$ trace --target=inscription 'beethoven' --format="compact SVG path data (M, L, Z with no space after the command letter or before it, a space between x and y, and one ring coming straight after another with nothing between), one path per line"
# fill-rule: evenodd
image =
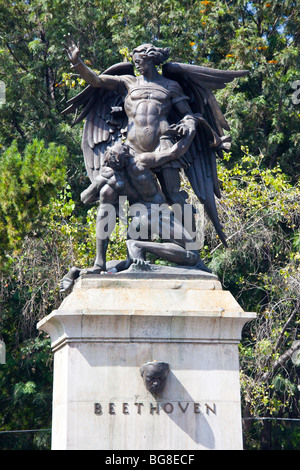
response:
M94 413L97 415L103 415L105 412L111 415L115 415L118 413L122 413L127 415L134 414L140 414L138 415L149 413L153 415L159 415L161 411L165 412L167 414L171 414L179 410L180 413L185 414L189 409L194 414L198 414L203 413L200 406L204 407L206 414L212 413L216 415L216 404L214 403L210 405L206 403L204 405L196 402L170 402L160 403L156 402L155 404L151 403L135 403L130 404L126 402L117 404L110 401L108 404L103 405L100 403L94 403Z

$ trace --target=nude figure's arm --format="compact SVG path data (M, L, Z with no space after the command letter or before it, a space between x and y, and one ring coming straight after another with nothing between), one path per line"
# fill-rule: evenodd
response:
M206 120L200 113L194 114L191 109L189 105L187 100L183 100L178 102L175 106L179 114L186 117L181 122L170 127L175 128L178 135L186 135L192 130L196 129L197 125L202 125L206 130L211 139L210 142L210 147L226 151L227 153L231 147L231 136L219 136L212 128ZM181 123L184 121L184 124Z
M194 130L193 132L189 133L186 137L181 139L176 143L172 147L165 150L157 150L153 152L149 152L143 153L135 157L136 165L142 169L150 169L162 166L162 165L171 161L179 158L186 153L191 143L196 131Z
M113 175L113 170L111 170L111 174L108 173L104 176L100 174L96 177L95 181L85 190L81 193L80 198L81 196L81 201L85 204L93 202L99 197L99 193L103 186L109 182L110 177L114 176Z
M91 69L84 64L80 58L77 63L73 65L73 66L83 79L90 85L95 88L105 88L109 90L121 90L122 87L125 87L121 77L109 75L98 75Z
M84 80L91 86L96 88L101 87L112 90L116 90L124 86L124 84L121 78L117 76L107 75L102 75L100 76L91 69L84 64L80 57L79 42L76 44L73 39L69 34L66 41L64 50L65 50L72 65Z

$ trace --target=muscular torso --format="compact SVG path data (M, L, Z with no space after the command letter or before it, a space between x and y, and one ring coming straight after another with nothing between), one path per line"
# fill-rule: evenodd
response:
M168 116L172 106L182 100L186 101L187 97L183 93L181 87L175 82L162 77L158 80L154 82L144 81L143 77L123 76L117 78L117 83L120 93L125 93L125 110L128 120L127 140L126 142L133 151L132 156L124 173L124 182L118 181L119 193L127 195L131 203L143 201L145 202L161 204L166 201L156 177L151 170L144 169L143 165L139 165L139 154L156 151L160 144L160 139L163 134L169 127ZM112 181L112 186L117 185L115 176ZM114 84L117 77L113 77ZM108 81L112 80L111 76Z
M155 150L159 144L159 140L161 136L169 126L167 117L172 105L172 94L168 87L168 80L162 78L161 83L152 83L144 82L138 79L133 83L128 86L128 92L125 101L125 109L128 119L128 123L127 140L129 145L138 152L147 152Z
M161 204L166 202L159 185L157 179L150 169L144 169L143 165L139 164L139 160L133 156L129 158L127 166L119 169L119 171L108 166L103 166L101 169L101 177L108 181L105 182L114 189L116 195L127 195L130 204L140 202ZM116 200L112 199L110 203L115 204Z
M183 100L180 104L180 111L183 116L191 112L187 104L187 99L178 83L161 76L153 81L146 81L142 75L138 77L130 75L111 76L103 74L99 76L80 61L76 66L81 76L93 87L101 87L111 90L115 90L125 97L125 109L128 119L127 144L137 152L147 152L154 151L158 146L160 138L168 127L168 115L171 108L174 104L178 109L178 103ZM186 105L182 105L185 101Z
M138 199L130 202L146 202L160 204L166 202L159 185L157 179L151 170L146 169L142 169L138 162L134 157L129 159L128 167L127 165L126 170L126 175L128 180L132 187L138 195Z

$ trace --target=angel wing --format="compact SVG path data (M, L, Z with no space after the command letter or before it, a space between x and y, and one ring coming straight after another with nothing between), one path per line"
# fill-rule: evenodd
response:
M178 82L182 88L185 95L189 97L190 101L190 106L193 113L201 113L204 118L210 126L220 137L224 136L223 130L229 131L230 128L211 90L224 88L226 84L236 78L244 76L250 72L246 71L238 71L218 70L206 67L184 64L170 62L163 65L162 70L164 77ZM223 244L227 247L226 237L219 219L216 206L215 197L220 198L221 196L217 174L216 156L222 157L223 151L210 148L209 141L213 139L208 136L207 132L204 127L198 125L196 135L185 157L189 161L189 166L184 170L196 195L203 204L205 209L217 232ZM173 109L170 121L174 122L178 122L180 118Z
M127 117L123 108L123 99L121 95L115 91L108 90L101 88L95 88L88 85L83 91L67 102L68 107L61 113L65 115L76 112L75 120L72 125L78 124L84 119L85 121L82 138L82 148L86 170L92 183L99 173L103 161L103 157L106 149L118 140L122 138L122 134L126 132L127 122ZM102 74L115 75L134 75L134 69L132 64L127 62L124 62L113 65ZM79 108L83 108L79 116L77 117Z

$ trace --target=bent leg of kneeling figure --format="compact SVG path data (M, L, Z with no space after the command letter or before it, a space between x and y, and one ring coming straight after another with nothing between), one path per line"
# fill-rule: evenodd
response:
M158 257L175 264L189 266L197 266L200 261L199 252L186 250L185 248L175 243L166 242L160 243L151 241L131 240L127 240L127 247L129 256L132 261L136 263L145 262L145 254L149 253L153 254Z
M96 257L94 267L87 270L87 272L96 274L106 270L106 253L110 236L115 227L117 214L116 213L116 208L118 201L118 193L110 185L105 185L100 192L100 203L97 214L96 225Z
M150 253L165 260L179 265L194 266L198 269L211 272L204 264L201 260L198 250L192 249L197 247L195 236L193 238L180 222L174 217L169 209L165 208L161 212L152 211L150 206L147 214L143 214L138 220L140 225L140 229L146 228L151 231L153 222L157 230L157 234L163 239L163 243L154 242L145 238L128 239L127 244L127 248L130 259L134 262L145 263L145 254Z
M130 258L135 262L145 262L145 253L150 253L170 262L182 265L195 266L200 260L199 253L195 250L186 250L185 243L194 241L177 220L171 217L171 211L165 208L162 213L154 211L150 208L148 214L144 214L138 219L140 226L141 233L143 228L151 230L155 226L157 235L164 239L164 243L155 242L150 239L142 238L131 239L127 240L127 247ZM179 240L175 240L175 233L179 236ZM151 223L153 224L151 228Z
M205 265L201 259L197 247L196 232L194 232L192 236L187 229L175 218L171 218L171 222L170 226L171 230L171 241L185 250L185 258L184 263L176 262L179 264L184 264L188 266L194 266L198 269L211 273L212 271L208 268ZM163 219L162 224L163 228L164 221ZM178 253L180 252L178 247L177 252Z

